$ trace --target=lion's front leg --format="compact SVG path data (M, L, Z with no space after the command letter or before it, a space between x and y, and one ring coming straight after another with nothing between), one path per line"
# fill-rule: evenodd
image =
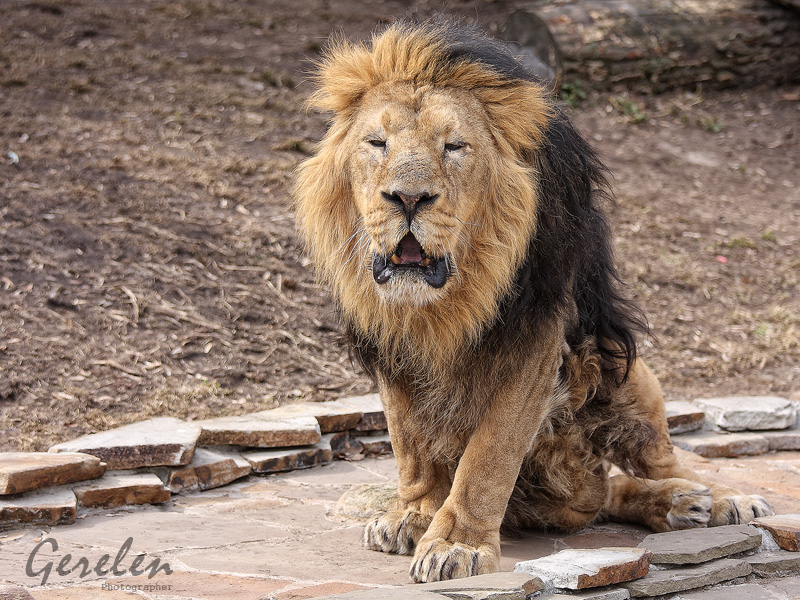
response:
M393 451L397 461L399 474L398 494L401 508L376 514L366 523L362 543L372 550L401 554L413 554L420 539L428 528L437 510L442 506L450 491L450 473L445 465L437 463L420 441L415 437L413 427L405 426L411 400L404 390L381 381L379 385L392 442Z
M500 527L523 460L543 419L548 399L552 396L558 362L545 360L539 365L540 371L532 373L520 364L520 380L507 383L496 395L485 417L471 437L459 462L450 493L419 542L412 561L410 576L416 582L427 582L472 576L497 570L500 554Z

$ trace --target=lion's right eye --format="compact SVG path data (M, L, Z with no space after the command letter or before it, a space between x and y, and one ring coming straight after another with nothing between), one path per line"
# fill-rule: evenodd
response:
M367 139L368 143L374 147L381 148L385 148L386 146L386 141L381 139L377 139L373 138L374 139Z

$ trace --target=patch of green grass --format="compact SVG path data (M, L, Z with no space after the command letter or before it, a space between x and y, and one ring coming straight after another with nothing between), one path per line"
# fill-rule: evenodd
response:
M610 106L628 118L629 121L633 123L640 123L647 120L647 114L638 104L630 99L623 96L614 96L609 99Z
M568 105L572 107L576 107L587 98L587 93L581 86L581 84L578 80L573 82L566 82L562 84L559 95L560 99Z
M743 235L739 235L732 238L722 243L722 247L729 248L735 248L756 249L758 248L757 244L745 236Z
M777 237L773 230L769 229L768 229L764 231L762 235L762 239L769 242L776 243L777 241Z

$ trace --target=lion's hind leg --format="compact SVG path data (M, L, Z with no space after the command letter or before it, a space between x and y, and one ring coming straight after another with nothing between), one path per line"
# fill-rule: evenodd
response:
M644 469L643 478L633 477L626 474L614 476L611 480L612 493L605 509L606 515L614 519L644 524L657 531L746 523L757 517L774 514L768 502L761 496L744 494L727 486L705 482L694 472L680 465L674 453L668 430L660 385L642 360L636 360L627 382L619 388L619 393L632 394L635 399L633 406L655 429L657 438L654 444L641 450L637 461Z

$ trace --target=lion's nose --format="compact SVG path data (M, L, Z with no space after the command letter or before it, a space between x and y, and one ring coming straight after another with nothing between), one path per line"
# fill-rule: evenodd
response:
M438 194L420 193L408 193L403 191L395 190L390 193L382 191L382 195L385 199L401 208L407 220L409 228L419 209L434 202L438 198Z

